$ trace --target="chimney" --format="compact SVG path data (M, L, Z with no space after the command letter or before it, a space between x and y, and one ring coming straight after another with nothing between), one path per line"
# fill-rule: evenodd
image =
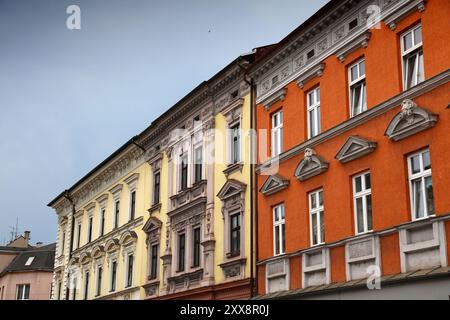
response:
M43 242L37 242L35 246L38 248L42 246L43 244Z
M28 246L30 238L30 231L24 231L24 236L26 243L27 247Z

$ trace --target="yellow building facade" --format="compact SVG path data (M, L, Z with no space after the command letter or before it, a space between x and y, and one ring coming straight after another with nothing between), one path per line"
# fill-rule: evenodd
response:
M52 299L243 299L251 297L254 274L254 240L252 208L254 197L252 155L252 85L245 77L245 71L255 59L255 52L238 58L210 79L204 82L153 122L148 128L128 142L68 190L63 192L49 204L58 214L58 233Z

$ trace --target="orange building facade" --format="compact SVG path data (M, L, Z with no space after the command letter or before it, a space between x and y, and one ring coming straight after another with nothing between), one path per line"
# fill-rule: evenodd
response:
M259 136L259 163L256 170L258 184L257 225L257 251L258 295L263 298L448 298L450 291L449 263L450 251L450 197L447 192L450 181L450 69L450 19L450 2L446 0L410 1L331 1L279 43L274 50L253 66L250 74L256 82L256 130L268 132Z

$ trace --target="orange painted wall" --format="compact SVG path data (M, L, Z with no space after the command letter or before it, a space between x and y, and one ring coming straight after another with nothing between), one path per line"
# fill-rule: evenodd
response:
M325 221L325 240L328 244L354 235L353 202L351 184L351 176L370 169L372 177L373 217L374 231L382 230L411 220L407 176L406 155L429 146L431 154L436 213L440 215L450 213L450 198L447 193L450 182L450 152L448 134L450 130L450 110L445 108L450 101L450 84L448 83L414 99L418 105L439 115L439 120L434 128L419 133L413 136L397 142L390 141L384 134L389 123L400 110L400 106L314 148L317 153L330 163L327 172L300 183L293 175L297 166L303 158L303 154L299 154L281 163L278 174L291 181L288 188L267 197L258 193L258 229L259 261L273 256L272 207L284 201L286 221L286 252L291 253L310 247L307 193L322 187L324 191ZM274 104L267 112L261 105L257 106L257 129L270 129L270 117L273 112L283 108L284 151L306 141L306 92L319 84L321 89L321 123L323 132L341 123L349 118L347 66L363 56L366 61L367 104L369 109L402 92L401 62L399 41L402 33L420 21L422 22L425 80L450 68L450 42L449 23L450 1L440 0L429 0L423 13L415 12L398 23L396 30L392 32L383 22L380 30L373 30L368 47L356 50L346 57L343 64L334 55L326 58L324 74L309 81L302 90L294 83L289 83L285 100ZM350 135L358 135L379 143L374 153L343 165L334 157ZM397 234L381 238L383 272L390 273L400 272ZM345 281L345 264L343 248L332 249L331 260L333 281ZM268 176L258 175L258 190L266 180ZM291 285L299 283L298 275L291 272ZM450 236L447 223L447 242ZM260 286L259 293L264 293ZM267 142L270 146L270 136Z

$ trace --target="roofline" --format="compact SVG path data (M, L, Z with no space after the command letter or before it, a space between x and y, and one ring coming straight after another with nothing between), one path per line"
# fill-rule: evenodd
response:
M102 167L105 165L132 144L136 137L135 135L134 137L129 140L115 151L109 156L99 164L90 171L73 185L69 189L62 192L55 198L49 203L47 205L48 207L52 207L59 199L63 197L66 191L71 192L77 187L89 178L97 171Z
M253 64L249 69L249 73L250 73L260 66L271 57L273 56L276 51L290 41L301 31L314 23L317 19L323 15L337 4L342 3L342 0L330 0L320 8L311 16L302 23L299 26L289 33L276 44L271 48L269 50L266 54Z

